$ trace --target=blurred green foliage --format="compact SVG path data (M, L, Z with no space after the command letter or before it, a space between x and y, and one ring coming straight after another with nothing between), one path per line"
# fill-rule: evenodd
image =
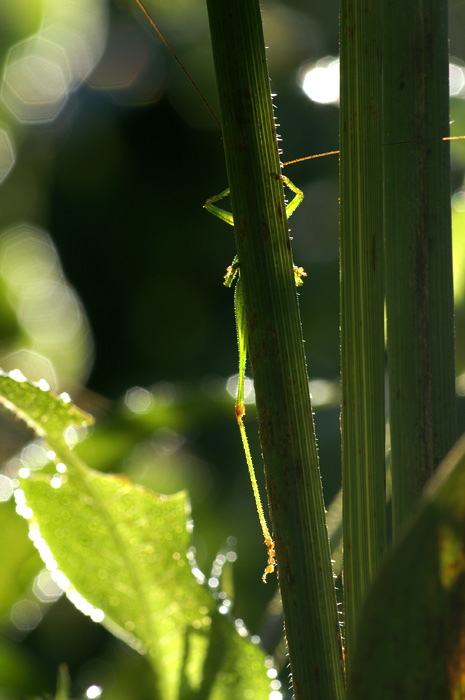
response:
M269 651L280 636L280 622L274 631L266 610L275 592L275 582L261 584L265 555L234 415L234 399L226 390L227 379L236 372L237 360L232 293L222 286L223 273L235 254L233 232L202 210L205 199L227 187L220 129L132 0L61 2L56 0L3 0L0 6L0 59L3 71L0 122L0 357L6 371L18 366L34 381L45 376L54 389L70 392L78 404L98 417L97 429L78 449L93 468L124 472L157 491L172 493L187 486L192 503L198 564L207 575L216 554L230 535L237 539L238 562L234 565L235 616L243 618L251 631L261 633ZM1 700L54 691L59 663L69 664L73 696L81 696L91 684L102 684L116 700L150 698L150 673L144 659L76 612L65 599L39 605L39 623L20 631L8 615L15 598L34 602L33 581L42 566L25 535L25 528L9 503L1 504L2 540L0 674ZM338 108L309 101L298 83L304 64L338 52L337 0L308 7L304 0L265 1L262 9L284 161L337 148ZM299 297L310 377L337 382L339 368L338 235L337 160L333 156L289 167L286 172L306 195L292 222L294 260L309 273ZM146 5L213 108L217 106L205 8L194 0L151 0ZM340 485L338 398L316 410L316 424L326 499L330 501ZM30 437L7 417L0 426L0 456L9 475L32 456L20 449ZM457 299L457 362L460 373L465 371L465 298L463 285ZM464 144L453 143L453 190L463 188ZM260 453L253 406L247 411L247 425L258 474ZM458 13L452 23L451 54L461 57L463 18ZM151 389L145 410L135 410L127 390L137 386ZM451 106L455 133L465 134L464 101L456 98ZM463 213L455 213L457 251L465 249Z

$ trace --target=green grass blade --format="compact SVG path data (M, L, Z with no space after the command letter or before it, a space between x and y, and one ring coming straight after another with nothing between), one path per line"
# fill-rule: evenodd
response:
M57 682L57 687L55 695L55 700L71 700L71 681L68 670L66 664L61 664L58 669Z
M456 438L454 360L449 143L441 141L449 132L447 4L444 0L422 0L417 3L385 3L384 20L384 136L385 226L387 275L387 315L392 482L393 525L395 534L411 511L427 480Z
M355 641L361 605L385 551L386 539L384 440L385 436L384 393L385 352L384 343L384 286L382 212L381 91L380 3L367 4L364 0L342 2L341 18L340 179L341 347L342 411L343 536L344 544L344 604L346 655L349 667Z
M280 172L277 142L263 39L259 3L254 0L209 0L208 5L217 83L220 95L221 117L247 326L271 518L276 545L279 581L281 589L294 693L297 698L320 697L326 700L343 697L342 667L338 619L330 559L319 468L295 285L282 182L274 176Z
M419 512L403 533L394 552L380 570L363 610L358 643L349 680L348 700L396 700L403 698L411 700L461 700L465 695L465 678L463 671L465 628L465 531L463 525L465 521L465 437L461 437L438 470L420 505Z

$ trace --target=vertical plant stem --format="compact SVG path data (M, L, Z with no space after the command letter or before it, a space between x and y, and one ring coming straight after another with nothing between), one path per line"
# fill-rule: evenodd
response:
M207 0L221 113L226 160L235 225L235 233L255 389L271 519L274 533L294 694L296 698L320 698L326 700L343 697L343 684L340 637L315 437L293 270L293 263L281 182L272 175L280 172L278 150L258 0Z
M420 0L408 3L384 2L384 153L387 310L390 420L393 490L392 494L394 535L398 532L436 466L452 445L456 437L455 414L453 307L449 162L449 143L440 140L449 134L447 1L443 0Z
M364 0L341 0L340 49L341 65L340 122L340 222L341 313L342 437L343 520L344 534L344 601L346 657L349 668L362 602L385 550L385 485L384 448L385 434L384 395L384 302L382 208L381 99L381 58L380 11L379 2L368 3Z

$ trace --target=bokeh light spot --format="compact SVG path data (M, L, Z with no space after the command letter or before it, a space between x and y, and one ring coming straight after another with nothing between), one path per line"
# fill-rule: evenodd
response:
M20 340L26 347L17 347L8 357L6 362L2 361L5 371L18 368L33 381L45 380L55 392L65 383L67 389L73 389L73 383L86 378L93 355L93 346L89 327L80 301L76 293L64 277L57 252L48 235L37 227L24 223L7 230L0 237L0 270L8 299L24 332Z
M46 603L50 603L55 601L62 595L63 591L53 579L52 577L52 573L46 569L43 569L35 578L33 586L33 591L39 600Z
M114 26L107 43L104 55L87 81L90 86L97 89L110 90L117 90L129 87L134 83L146 64L148 59L147 49L141 40L141 34L125 23L120 26Z
M302 89L311 100L323 104L339 104L339 59L331 57L326 57L311 65L303 72L302 85Z
M8 176L14 166L16 158L14 146L8 133L4 129L0 129L0 183L2 183Z
M313 407L322 406L335 406L339 405L340 395L339 383L330 381L323 379L314 379L309 382L309 389L311 396Z
M23 375L23 381L29 380L35 382L45 378L52 391L57 391L58 385L56 374L52 363L49 358L35 351L26 348L22 348L3 357L2 358L2 365L5 371L13 370L20 368Z
M244 382L244 403L255 403L255 394L253 381L251 378L245 377ZM228 378L226 385L226 390L233 398L237 398L238 378L238 373Z
M13 486L11 480L6 476L0 473L0 502L4 502L9 500L13 493Z
M153 403L153 398L150 392L140 387L135 387L127 391L125 398L125 403L132 412L139 414L144 413L150 409Z
M39 605L36 602L28 600L23 600L14 604L11 610L10 617L14 625L21 631L28 631L34 629L39 623L42 617Z
M465 75L464 66L456 63L451 62L449 65L449 93L451 97L459 97L463 98L465 95Z
M35 441L26 446L22 451L21 455L21 459L25 467L31 470L37 470L41 468L49 461L48 458L47 452L43 444L39 441Z
M70 73L67 56L63 48L41 36L35 35L17 44L11 48L7 57L2 90L3 100L10 111L20 122L27 123L50 121L54 119L61 110L66 101L70 82Z

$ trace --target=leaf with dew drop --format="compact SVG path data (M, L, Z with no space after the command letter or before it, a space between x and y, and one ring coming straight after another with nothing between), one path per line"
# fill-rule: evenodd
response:
M133 484L126 476L104 474L89 468L71 449L65 431L90 424L91 418L66 399L53 396L46 388L29 383L22 377L1 376L0 381L1 402L36 431L50 448L55 467L32 472L26 471L15 494L18 512L28 519L30 536L55 580L78 608L142 653L147 654L153 668L157 687L156 697L172 700L182 694L225 700L241 697L267 698L270 691L269 671L265 667L265 655L245 634L238 634L237 626L218 612L215 598L194 578L189 557L188 500L184 491L168 497Z
M47 442L51 446L51 442L67 440L67 430L86 427L93 423L93 418L73 404L68 394L55 395L51 392L48 384L43 380L36 384L28 381L18 369L6 374L0 374L0 404L10 411L19 419L24 421L38 436L47 438Z

